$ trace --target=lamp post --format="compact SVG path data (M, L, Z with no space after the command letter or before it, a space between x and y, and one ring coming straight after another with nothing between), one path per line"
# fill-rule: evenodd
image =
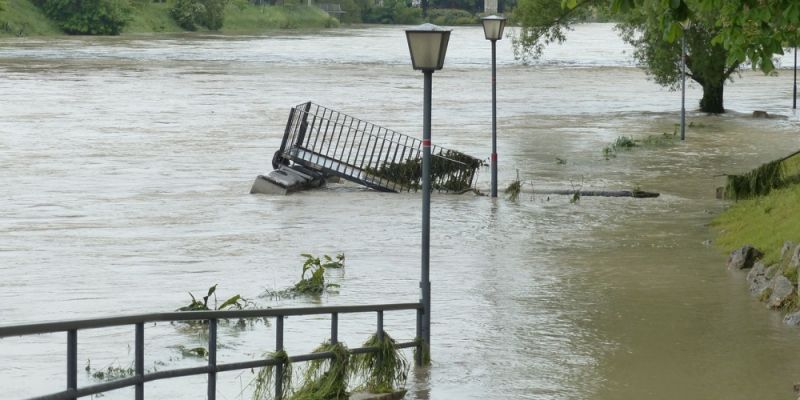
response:
M688 21L681 23L682 27L681 46L681 110L680 121L681 141L685 141L685 130L686 126L685 119L685 97L686 75L686 33L688 25Z
M799 48L795 44L793 54L794 52L794 75L793 96L793 109L796 110L797 106L797 49Z
M491 197L497 197L497 182L498 178L497 163L496 134L496 41L501 40L504 27L506 22L506 18L494 15L482 18L482 22L486 39L491 41L492 57L492 142L491 165Z
M430 344L430 326L431 296L430 273L430 201L431 185L430 181L431 159L431 97L432 75L434 71L442 69L451 31L431 24L427 23L405 31L410 53L413 69L422 71L424 75L423 132L423 146L422 190L423 194L422 209L422 223L421 278L420 284L423 310L421 325L418 333L423 342L422 346L428 353ZM417 363L421 364L425 361L420 353L417 358Z

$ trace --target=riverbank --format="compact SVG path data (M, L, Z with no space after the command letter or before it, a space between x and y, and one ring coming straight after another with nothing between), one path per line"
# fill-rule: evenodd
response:
M714 224L718 230L717 245L730 253L728 269L747 270L747 281L752 295L767 304L768 308L780 311L787 315L784 320L789 325L800 325L800 302L798 298L798 270L800 266L800 226L797 222L800 215L800 184L796 183L798 172L797 167L800 155L795 154L789 157L766 164L740 177L730 177L726 192L736 191L736 186L753 191L751 198L738 201L716 218Z
M225 34L250 34L282 29L310 29L336 27L340 22L319 8L300 5L283 5L279 6L255 5L245 0L232 0L226 6L223 26L218 32ZM65 34L54 21L50 20L44 13L29 0L7 0L5 10L0 12L0 36L57 36ZM132 2L128 22L122 30L122 34L170 33L187 32L169 14L173 6L171 2L158 3L147 2Z

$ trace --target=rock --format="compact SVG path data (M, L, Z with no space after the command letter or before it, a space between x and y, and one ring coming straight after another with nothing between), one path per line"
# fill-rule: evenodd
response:
M788 258L792 256L792 252L795 248L798 245L790 241L785 241L781 249L781 260L785 260Z
M729 269L743 269L752 268L754 263L763 256L762 252L750 245L746 245L736 250L735 250L730 254L727 265Z
M800 245L799 245L794 248L794 249L791 254L790 266L797 268L800 268Z
M783 322L788 325L793 326L799 326L800 324L800 311L792 313L788 314L784 317L784 318Z
M760 110L757 110L752 112L754 113L752 114L753 118L769 118L768 112Z
M764 264L760 262L756 262L753 267L749 272L747 276L747 281L750 285L750 291L752 296L760 297L763 291L768 287L770 280L768 276L768 271Z
M780 308L789 298L791 296L795 294L794 286L789 279L782 275L778 275L770 282L769 286L772 290L766 305L770 308Z

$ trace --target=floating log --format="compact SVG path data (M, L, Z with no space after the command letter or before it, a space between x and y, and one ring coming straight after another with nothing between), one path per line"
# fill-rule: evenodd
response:
M541 190L533 190L532 194L557 195L575 195L576 191L582 197L596 196L605 197L623 197L646 198L655 198L660 196L660 193L653 192L620 190L621 191L608 191L586 190L550 190L545 189Z

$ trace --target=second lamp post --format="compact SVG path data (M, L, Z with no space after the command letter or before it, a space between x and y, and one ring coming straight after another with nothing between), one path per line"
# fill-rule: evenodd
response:
M494 15L482 18L483 27L486 39L491 41L492 55L492 142L491 165L491 197L497 197L497 182L498 178L497 163L496 117L496 41L501 40L504 28L507 18Z

